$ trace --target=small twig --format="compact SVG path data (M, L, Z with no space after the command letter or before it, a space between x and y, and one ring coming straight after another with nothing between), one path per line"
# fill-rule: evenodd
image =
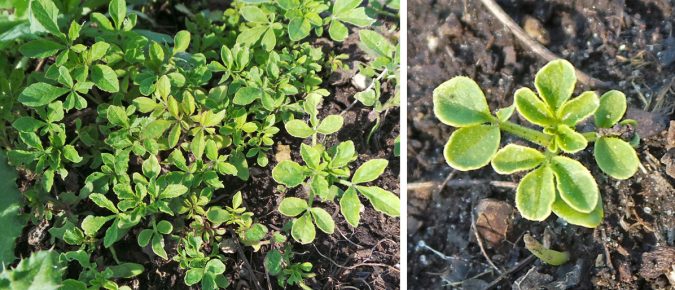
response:
M393 271L400 272L400 270L390 265L379 263L361 263L350 266L341 265L339 264L329 257L321 253L316 246L317 245L313 245L313 246L318 254L322 257L328 260L334 265L339 268L350 270L360 267L364 266L377 267L384 267L388 268Z
M481 238L478 232L475 224L475 220L473 210L471 210L471 227L473 231L481 252L486 259L490 266L494 268L497 272L501 274L502 270L497 267L492 261L485 249Z
M505 181L500 181L482 180L450 180L439 185L439 191L446 186L451 187L463 187L481 185L489 185L494 187L505 188L516 188L517 184L513 182ZM419 182L409 183L407 187L409 191L428 189L437 186L437 182L431 181L427 181L425 182Z
M34 71L36 72L41 70L41 69L45 62L46 58L41 58L38 62Z
M529 37L521 27L515 23L511 17L493 0L480 0L487 9L503 24L527 47L536 54L546 60L551 61L560 58L555 54L539 43ZM596 79L592 77L577 68L576 73L579 81L591 87L609 88L610 83Z
M494 280L487 286L483 289L486 290L491 289L496 286L504 279L514 273L520 270L521 268L535 260L535 256L533 255L529 255L528 257L518 263L508 270L503 273L498 277Z

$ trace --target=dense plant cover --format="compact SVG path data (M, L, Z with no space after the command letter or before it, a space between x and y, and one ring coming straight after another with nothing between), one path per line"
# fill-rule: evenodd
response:
M571 98L576 84L575 68L566 60L554 60L545 65L535 76L535 86L538 94L526 87L516 90L513 105L491 114L485 97L477 83L466 77L456 77L442 84L434 90L433 97L435 115L442 123L459 128L452 133L444 149L444 156L449 165L459 170L471 170L480 168L490 163L496 172L505 174L528 171L518 185L515 198L516 207L524 218L537 221L545 220L552 212L572 224L588 227L596 227L603 221L602 199L595 179L583 164L569 156L584 150L590 142L595 142L593 153L598 166L603 172L616 179L627 179L636 173L640 162L632 145L636 146L639 138L632 128L637 124L632 120L621 120L626 110L626 99L623 93L614 90L606 92L600 97L593 91L584 92L575 98ZM501 130L519 137L543 148L539 149L510 143L500 149ZM515 109L526 120L540 127L540 131L509 122ZM580 132L579 125L593 115L595 126L594 131Z
M155 25L139 5L127 5L124 0L104 2L44 0L22 1L0 1L0 36L0 139L10 164L26 174L21 194L15 184L17 174L0 152L0 176L2 180L0 253L3 265L15 265L14 244L27 222L47 225L49 251L37 252L0 274L0 288L27 289L32 285L44 289L120 289L124 279L135 277L145 271L143 264L119 260L115 246L134 240L138 250L179 264L186 285L200 285L202 289L228 288L226 261L236 257L230 249L246 245L256 251L266 246L265 270L283 287L291 285L306 287L305 279L313 277L311 262L297 262L288 235L305 244L315 239L315 226L330 235L336 226L330 214L312 202L339 200L340 210L349 224L358 227L363 196L379 211L391 216L399 216L399 198L385 189L367 184L380 176L389 163L384 159L372 159L354 167L358 154L350 139L331 146L320 136L338 132L344 123L340 115L320 116L318 109L329 94L323 79L331 71L344 68L345 55L327 54L311 40L324 35L335 41L343 41L356 26L361 48L372 61L359 64L357 72L371 81L354 99L371 108L376 116L372 132L378 130L382 115L398 104L398 45L373 27L379 14L396 16L398 1L365 3L360 0L325 0L234 1L223 11L193 12L183 3L175 7L187 15L186 29L170 35L140 28L144 22ZM275 225L276 231L256 221L254 214L245 207L244 195L229 188L224 181L229 176L248 181L251 167L271 167L270 154L279 135L286 134L312 140L298 148L304 165L288 159L273 166L273 179L290 188L306 183L307 198L285 197L279 205L279 212L291 218L289 226ZM81 270L74 276L63 277L66 268L76 265ZM381 88L386 82L390 93L383 98ZM83 181L73 175L74 170L86 175ZM224 201L219 196L233 194Z

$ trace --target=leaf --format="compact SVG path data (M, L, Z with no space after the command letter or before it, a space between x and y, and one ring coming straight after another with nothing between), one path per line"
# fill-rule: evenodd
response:
M180 196L184 194L188 191L188 189L185 185L179 184L169 184L161 193L159 196L160 199L167 199L174 198Z
M353 184L363 183L372 181L378 178L384 171L388 165L388 161L385 159L372 159L362 164L355 172L351 180Z
M59 97L70 91L69 89L55 86L45 83L41 82L32 84L24 89L20 95L18 101L27 106L32 107L38 107L46 105L50 103Z
M318 132L325 135L332 134L338 131L342 128L344 120L342 116L338 115L330 115L328 116L322 120L317 129L317 133Z
M142 164L142 168L143 174L147 177L151 178L155 178L160 175L161 168L158 160L156 156L154 155L150 155L147 160L145 160Z
M65 145L63 148L63 157L68 160L74 163L78 163L82 161L83 159L73 145Z
M191 35L189 31L185 30L182 30L177 33L176 34L174 38L174 48L173 50L174 54L178 52L185 52L189 46L191 38Z
M114 23L117 30L120 30L125 19L127 10L125 0L112 0L109 4L109 13Z
M243 87L236 92L234 97L233 102L238 105L246 105L250 104L257 99L261 98L263 93L259 88L253 87Z
M500 122L504 122L508 121L511 117L515 109L516 105L515 103L511 105L511 106L503 108L497 110L495 114L499 120Z
M552 159L551 166L556 178L556 186L561 198L574 210L584 213L589 213L595 209L597 203L599 192L598 187L591 173L578 161L562 156L557 156Z
M108 107L107 112L107 117L109 122L114 125L124 127L126 128L129 127L128 117L124 108L122 107L112 105Z
M292 136L299 138L308 138L308 137L313 135L314 134L314 130L307 125L308 124L300 120L294 119L296 120L291 120L285 123L285 128L288 133Z
M3 289L22 290L31 290L35 289L46 290L52 290L61 289L62 277L66 268L61 266L58 260L59 253L50 250L44 251L34 252L27 258L21 260L15 268L11 269L4 269L0 274L0 285Z
M565 124L572 127L579 123L581 121L591 116L597 109L599 105L599 99L596 93L592 91L586 91L579 96L563 104L563 105L558 112L558 118Z
M369 89L364 91L358 92L354 95L355 99L359 100L360 102L366 106L374 106L375 104L378 100L377 96L374 90L373 89Z
M321 157L322 151L316 148L303 143L301 146L300 153L303 160L307 165L310 168L318 168L318 167L321 162Z
M476 82L469 78L460 76L445 82L433 90L433 98L434 114L442 123L456 127L462 127L475 125L485 123L491 121L490 112L484 94Z
M266 23L268 22L268 18L267 18L265 13L259 8L256 6L248 5L246 6L245 6L240 9L240 13L244 18L245 20L249 22L262 23Z
M59 11L55 4L50 0L39 0L31 2L31 14L38 23L48 31L54 35L57 36L61 34L58 26L57 19Z
M551 214L551 207L556 197L554 182L554 177L553 173L549 167L545 165L525 175L518 185L516 193L516 207L525 219L536 221L543 221Z
M59 73L58 82L62 84L69 88L74 86L72 77L71 76L69 71L67 67L61 66L63 67L59 67Z
M193 139L190 145L190 148L197 159L201 159L204 151L205 150L206 142L203 130L199 130L193 138Z
M276 249L271 249L273 250L268 251L265 257L264 261L264 265L265 269L269 274L269 275L274 276L278 275L281 271L283 265L282 264L283 258L281 253Z
M559 217L572 224L589 228L594 228L601 224L604 217L604 214L602 200L599 194L597 204L594 210L590 213L582 213L573 209L564 201L563 201L558 194L555 201L552 206L552 211Z
M109 267L113 274L113 277L118 278L126 278L126 279L135 277L139 275L144 272L145 268L140 264L134 263L130 263L126 262L128 263L124 263L117 265L109 266Z
M293 161L288 160L284 160L275 166L272 171L272 175L273 179L277 182L285 185L292 188L299 185L305 180L305 176L303 168L301 165Z
M342 214L347 222L353 227L358 227L359 222L360 218L360 213L362 205L359 199L355 189L353 187L349 187L344 193L340 200L340 209Z
M599 106L594 115L596 126L602 128L610 128L622 118L626 111L626 97L622 92L615 90L611 90L601 96L599 102Z
M26 43L19 48L19 50L24 56L32 58L44 58L52 56L58 53L60 50L65 48L65 46L59 43L44 39L38 39Z
M262 38L261 43L262 47L267 51L269 51L273 50L276 45L276 36L273 28L268 28Z
M101 64L97 64L92 67L91 79L97 87L102 90L111 93L115 93L119 91L119 82L116 74L109 66Z
M444 151L444 156L448 164L454 168L463 171L473 170L487 165L495 154L500 144L500 131L499 127L490 125L479 125L475 126L460 128L453 132L446 145Z
M95 216L90 215L86 217L83 219L81 227L86 235L91 237L95 236L102 226L114 217L115 216L105 216L107 217Z
M141 139L151 139L155 140L163 136L164 132L171 126L172 122L167 120L155 120L146 125L140 134Z
M550 126L554 124L555 120L551 111L547 105L531 90L528 88L520 88L515 93L514 98L517 110L525 119L534 124L544 127Z
M333 20L330 25L328 30L329 34L332 40L340 42L345 40L347 38L348 34L348 29L344 24L339 21Z
M594 156L599 168L605 173L616 179L622 180L630 178L637 172L640 161L634 148L628 143L616 137L601 137L596 141L594 149Z
M291 232L292 237L298 242L302 244L308 244L315 240L316 230L309 212L307 212L299 218L295 220L292 227Z
M353 141L349 140L341 142L336 148L334 156L332 157L331 164L331 168L340 168L345 166L349 163L356 159L356 154L354 145Z
M205 271L214 274L222 274L226 269L226 267L224 263L219 259L215 258L208 261L205 267Z
M13 263L15 259L14 251L16 239L21 235L23 229L26 224L27 220L22 213L23 204L21 202L21 194L16 183L17 175L16 170L8 165L4 151L0 149L0 180L4 181L0 183L0 218L0 224L3 228L0 238L0 265L9 265Z
M134 105L138 108L138 110L142 113L147 113L152 111L158 107L159 105L152 99L145 97L138 97L133 100Z
M158 222L156 226L158 232L165 235L170 233L173 231L173 227L172 224L165 220L161 220L163 221Z
M184 281L187 286L191 286L195 284L199 283L204 275L204 269L202 268L192 268L187 271L184 278Z
M164 240L163 236L159 235L153 235L151 242L151 247L154 253L161 257L165 260L168 260L168 256L164 248Z
M334 221L331 215L325 210L317 207L312 207L310 211L317 227L322 231L327 234L334 234L335 225Z
M220 207L214 206L216 207L210 207L206 215L208 220L217 225L230 221L232 217L230 213Z
M356 185L356 189L368 199L376 210L386 214L393 217L397 217L400 216L400 198L391 192L376 186L368 186L370 187Z
M371 30L366 30L364 29L359 31L360 44L359 47L369 54L375 57L381 57L392 58L396 50L395 46L386 38L380 34L376 32Z
M502 174L510 174L515 172L531 170L539 165L545 160L545 156L537 150L527 147L513 144L509 144L498 151L493 158L491 162L492 166L497 173Z
M563 264L569 261L570 257L569 252L563 252L552 250L547 248L532 237L528 234L524 234L523 238L526 248L534 255L544 262L551 265L558 266Z
M555 138L557 146L564 151L568 153L575 153L584 149L589 144L583 135L577 132L566 125L562 124L558 126L557 132Z
M169 79L167 75L162 75L158 80L156 84L156 90L159 95L165 100L169 95L171 91L171 84Z
M288 30L289 38L293 41L298 41L308 36L310 32L311 28L310 22L306 18L300 17L295 17L290 20L288 26Z
M93 201L94 203L100 207L105 208L111 211L111 212L118 213L119 211L115 206L113 202L108 199L105 195L98 193L93 193L89 195L89 199Z
M12 128L13 127L16 129L21 132L35 132L40 128L41 128L47 124L44 122L28 116L18 117L12 124Z
M306 210L307 210L308 206L307 202L302 199L294 197L285 197L281 202L279 206L279 212L285 216L292 217L298 216Z
M95 61L100 59L104 57L110 46L109 44L103 41L99 41L99 42L94 43L91 48L91 61Z
M336 18L344 22L346 22L359 27L364 27L369 26L375 22L375 19L371 18L367 15L364 7L360 7L355 9L332 15Z
M244 236L244 242L248 245L252 245L258 243L262 240L264 239L268 232L267 228L261 224L257 223L254 223L250 228L245 231Z
M558 59L549 62L538 71L535 77L535 86L540 96L552 110L557 111L558 108L570 98L575 88L576 80L575 69L573 65L566 60L562 59Z

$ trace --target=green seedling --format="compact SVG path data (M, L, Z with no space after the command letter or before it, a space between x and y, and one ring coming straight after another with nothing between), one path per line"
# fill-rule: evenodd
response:
M563 252L552 250L547 248L538 241L528 234L523 235L523 240L527 249L534 255L546 263L550 265L558 266L563 264L569 261L570 257L569 252Z
M303 107L305 113L309 115L309 123L297 119L286 122L285 127L286 131L292 136L299 138L307 138L311 136L313 145L317 144L317 134L329 135L335 133L341 129L344 121L343 117L339 115L329 115L320 121L318 118L318 107L322 100L322 96L318 94L310 94L305 100Z
M529 220L542 221L552 212L572 224L593 228L599 225L603 218L602 200L596 181L587 168L579 162L565 155L577 153L586 148L589 143L595 142L594 155L598 167L605 173L616 179L626 179L635 174L639 163L636 152L629 143L637 140L637 136L622 136L615 130L605 130L617 126L632 126L636 123L631 120L620 121L626 111L626 99L623 93L612 90L598 98L595 92L589 91L570 99L576 83L575 68L566 60L556 60L548 63L536 74L535 83L538 94L526 87L515 91L514 105L498 110L494 115L490 113L484 94L474 81L465 77L456 77L442 84L433 91L434 114L442 123L459 128L453 132L444 149L444 156L449 165L461 171L478 169L490 163L496 172L503 174L529 171L521 180L516 191L516 205L522 216ZM512 134L541 147L541 150L515 144L509 144L500 149L501 131ZM508 121L515 109L525 119L543 129L539 131ZM577 132L577 125L593 115L597 131Z
M283 243L287 240L285 236L277 234L273 240L273 244L283 246L283 249L272 249L266 254L264 262L265 269L269 275L277 278L277 284L282 287L284 287L296 285L301 288L307 290L312 289L305 282L304 280L314 278L315 274L311 272L313 265L308 262L293 262L294 254L291 244Z
M217 247L213 250L211 254L207 255L202 252L204 244L203 240L199 237L190 234L182 239L178 247L178 255L174 257L175 261L179 262L181 268L187 271L184 280L186 285L191 286L200 283L202 289L207 289L211 290L225 288L229 286L230 282L223 274L225 270L225 264L221 261L222 257L217 254Z
M77 279L67 279L63 281L63 285L61 289L79 289L132 289L127 286L120 286L112 279L124 278L126 279L135 277L146 271L142 265L134 263L121 263L117 265L106 267L101 271L97 265L102 264L102 257L95 261L91 261L90 254L83 250L79 250L62 253L59 256L60 263L66 265L73 261L77 261L78 265L83 269L80 273Z
M58 262L58 254L54 250L34 252L29 257L22 259L16 267L7 270L4 265L0 274L0 289L7 289L27 290L32 289L31 284L40 288L38 289L53 290L60 289L62 282L62 277L65 267L61 267Z

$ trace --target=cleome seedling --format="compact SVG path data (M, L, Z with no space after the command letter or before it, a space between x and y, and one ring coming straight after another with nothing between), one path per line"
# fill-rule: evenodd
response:
M444 156L449 166L464 171L478 169L490 163L497 173L508 174L527 172L517 186L515 200L516 207L524 218L536 221L543 221L552 213L572 224L592 228L598 226L603 220L602 198L597 184L591 172L580 162L572 158L578 153L594 142L593 153L597 166L606 174L616 179L627 179L634 175L638 169L639 161L633 146L640 142L637 134L620 134L619 127L635 127L636 121L627 119L622 120L626 109L626 96L617 90L608 91L599 97L594 91L586 91L572 98L576 82L575 68L567 60L553 60L538 71L535 77L536 93L527 87L515 91L514 104L491 113L484 94L476 82L464 76L455 77L437 87L433 93L434 114L443 123L457 128L450 137L444 149ZM502 131L524 139L537 147L509 144L500 148ZM537 130L508 121L516 110L524 119L541 128ZM593 117L595 130L581 132L578 126L589 117Z

